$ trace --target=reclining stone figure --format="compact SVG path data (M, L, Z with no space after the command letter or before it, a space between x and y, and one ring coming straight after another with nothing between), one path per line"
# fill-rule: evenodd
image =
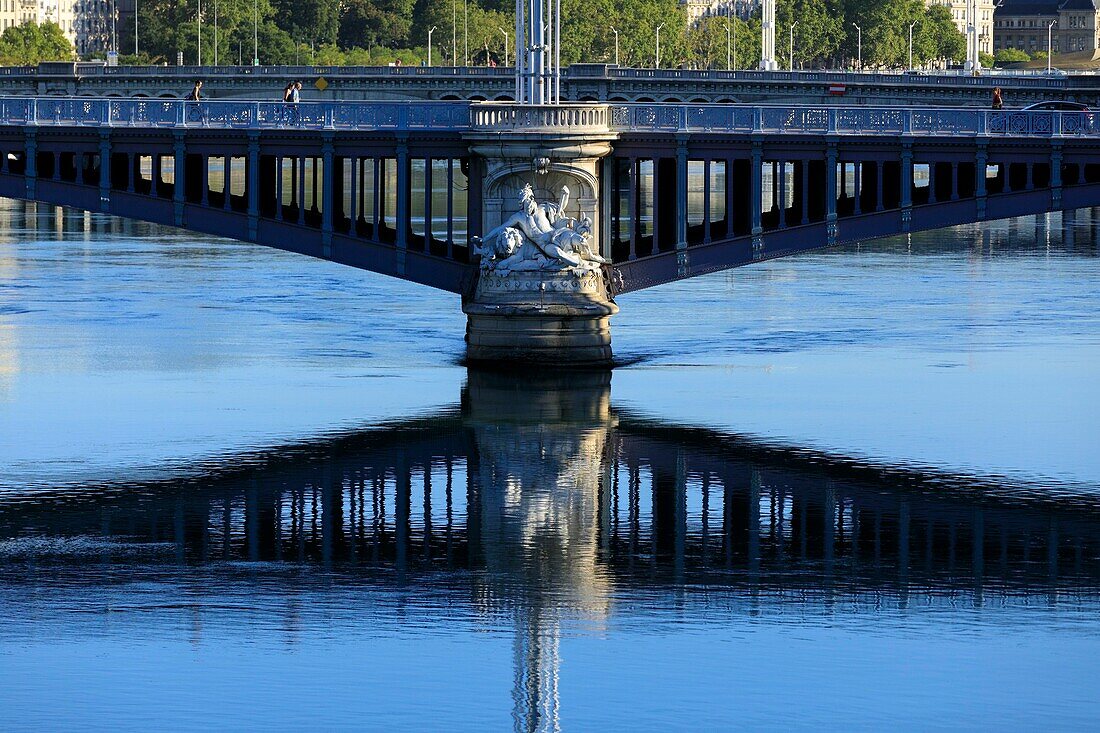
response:
M472 237L473 252L481 257L481 269L503 275L513 272L541 270L545 271L586 270L597 269L607 261L593 252L589 243L592 225L591 220L585 216L578 220L564 215L570 192L567 186L562 186L560 202L539 204L536 200L531 186L526 184L520 194L521 210L512 215L483 238Z

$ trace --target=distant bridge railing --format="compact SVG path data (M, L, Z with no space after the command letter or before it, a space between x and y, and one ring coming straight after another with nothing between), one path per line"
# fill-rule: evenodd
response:
M970 108L926 108L910 109L893 107L785 106L650 104L612 104L611 109L611 127L618 131L768 133L832 134L843 135L956 135L1027 136L1040 137L1100 135L1100 114L1092 112L982 110Z
M1012 86L1060 89L1067 85L1067 79L1089 75L1058 71L1048 74L1042 70L1012 71L998 70L986 71L980 76L962 74L957 71L915 72L863 72L834 70L780 71L705 69L635 68L606 64L572 64L563 70L566 79L675 80L715 81L880 84L901 84L912 86L990 87L1011 80ZM299 78L363 76L376 77L513 77L513 67L459 66L383 66L275 65L165 66L108 66L100 62L44 62L38 66L6 67L0 70L0 76L59 76L156 77L197 79L244 76Z
M259 129L403 130L494 131L542 130L562 133L604 130L625 133L706 132L710 133L890 136L905 135L933 136L1086 137L1100 136L1100 113L1081 112L923 108L815 106L762 106L706 104L576 104L528 106L497 102L475 103L459 101L411 102L308 102L292 105L286 103L224 100L192 102L166 99L64 98L0 97L0 124L26 126L58 126Z

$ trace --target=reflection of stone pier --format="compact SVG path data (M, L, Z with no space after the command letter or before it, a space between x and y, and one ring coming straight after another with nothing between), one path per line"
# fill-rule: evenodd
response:
M473 129L467 136L481 172L484 233L474 241L474 254L480 258L480 279L463 306L468 316L467 341L469 359L480 362L519 361L603 366L611 362L610 317L619 311L611 297L609 251L600 198L600 160L611 152L611 134L606 105L548 105L523 107L487 105L475 111Z

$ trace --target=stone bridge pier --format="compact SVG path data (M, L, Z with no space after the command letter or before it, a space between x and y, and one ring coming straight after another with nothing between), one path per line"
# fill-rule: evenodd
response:
M479 265L475 288L465 294L463 308L467 316L467 351L470 362L518 361L536 364L607 366L612 360L610 317L619 311L612 297L610 257L604 222L610 211L601 199L601 161L611 153L615 135L610 128L606 105L498 105L488 104L475 107L470 131L466 135L472 156L470 165L480 167L470 181L481 180L482 233L472 240L472 252Z

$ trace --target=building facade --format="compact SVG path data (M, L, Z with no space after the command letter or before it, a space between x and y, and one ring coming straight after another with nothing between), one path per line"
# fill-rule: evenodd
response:
M82 56L104 52L110 48L111 34L111 15L117 11L115 0L0 0L0 31L27 23L56 23L73 45L77 53Z
M1015 49L1031 53L1048 50L1048 36L1050 51L1055 54L1094 51L1100 48L1100 36L1097 31L1100 26L1100 0L1003 0L997 7L994 24L994 50Z
M942 5L948 8L960 32L966 34L969 23L968 12L968 5L975 4L980 53L992 54L994 46L994 30L995 0L925 0L928 5ZM703 18L713 16L733 16L746 20L761 6L761 0L682 0L688 17L689 24L694 24Z
M927 0L928 6L941 5L948 8L955 23L964 36L967 32L970 20L968 16L968 6L973 4L976 15L975 23L978 34L978 49L980 53L993 54L994 43L995 0L940 0Z

